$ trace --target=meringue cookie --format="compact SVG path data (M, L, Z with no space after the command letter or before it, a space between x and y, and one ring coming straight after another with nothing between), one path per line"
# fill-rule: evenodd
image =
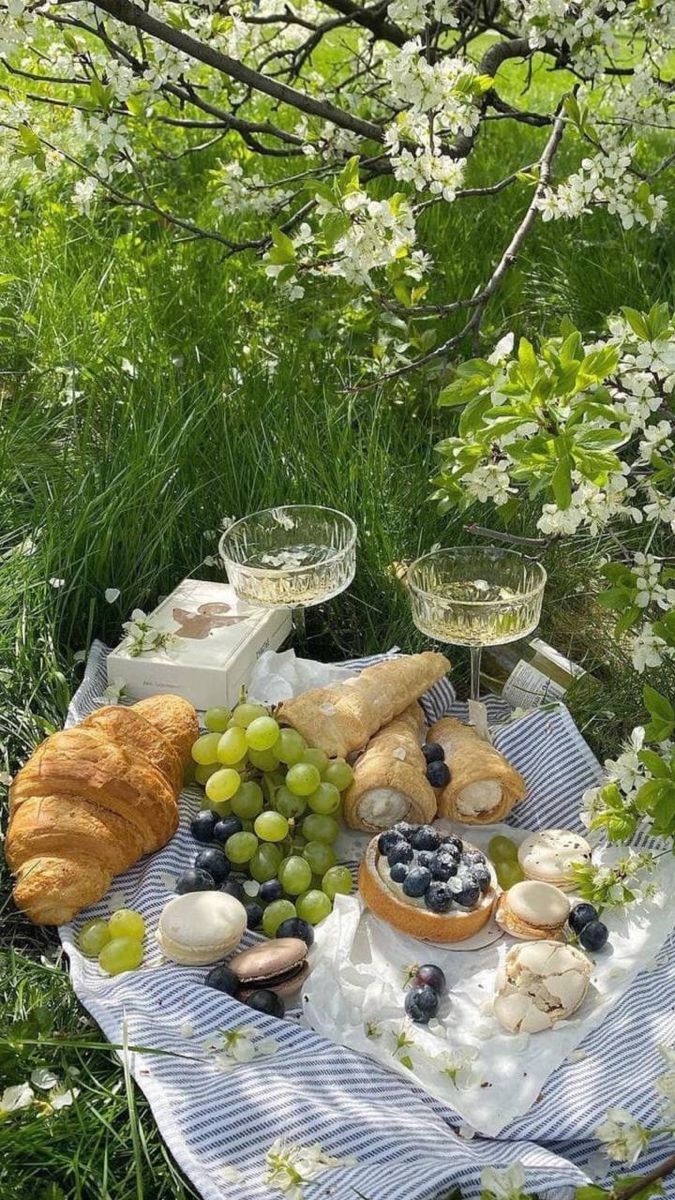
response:
M514 946L508 953L496 976L496 991L493 1006L494 1015L503 1027L511 1033L534 1033L552 1028L557 1022L570 1017L582 1003L587 993L592 967L585 955L575 947L552 941L540 941L529 945Z

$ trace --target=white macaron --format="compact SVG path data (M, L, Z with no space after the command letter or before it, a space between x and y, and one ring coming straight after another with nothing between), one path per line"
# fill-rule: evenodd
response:
M571 870L574 863L590 864L592 852L590 845L580 834L564 829L549 829L530 834L521 844L518 851L518 861L526 878L552 884L564 890L571 890L574 886Z
M528 879L515 884L499 897L495 915L496 922L505 931L522 940L556 939L560 936L570 911L570 902L561 890L550 884Z
M155 935L165 957L183 965L205 965L218 961L238 945L246 928L247 918L244 906L234 897L224 892L202 891L180 895L169 901L162 911Z

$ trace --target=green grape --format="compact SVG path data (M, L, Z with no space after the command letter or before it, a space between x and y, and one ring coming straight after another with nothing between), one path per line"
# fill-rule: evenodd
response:
M503 862L515 862L517 859L518 849L515 843L508 837L501 835L496 835L490 841L488 848L488 854L494 863Z
M267 715L267 710L263 705L254 703L244 702L237 705L232 712L231 722L231 726L237 726L245 729L251 722L259 717Z
M276 790L274 798L274 805L277 811L288 819L300 817L306 811L306 800L302 797L293 795L284 784Z
M332 902L328 895L321 890L313 889L306 892L296 900L297 915L312 925L316 925L327 917L332 910Z
M321 883L322 889L332 900L337 893L348 895L351 893L353 885L352 875L348 867L341 865L336 865L328 869L324 875Z
M320 773L314 765L306 763L299 763L290 767L286 776L286 786L292 794L307 797L316 791L320 784Z
M194 775L195 781L204 786L212 774L214 774L219 768L220 765L217 761L209 764L202 764L195 766Z
M125 937L142 940L145 934L145 922L141 914L131 909L122 908L112 913L108 925L111 938L120 938Z
M264 910L262 922L264 933L269 937L274 937L278 929L282 922L297 915L295 906L289 899L280 899L270 903Z
M231 717L231 713L230 709L224 706L215 706L208 709L205 714L205 725L208 731L223 733L227 728Z
M336 786L330 783L323 782L308 797L308 806L314 812L323 815L329 815L335 813L338 809L340 805L340 794Z
M328 755L322 750L318 748L309 748L303 753L301 761L315 766L320 774L325 770L329 763Z
M289 766L293 765L301 760L306 749L306 743L304 738L295 730L291 728L281 728L278 739L274 746L275 752L280 760Z
M212 810L216 812L221 818L231 815L232 809L230 801L216 801L210 800L208 806Z
M264 841L271 842L280 842L289 834L289 821L280 813L270 810L260 813L255 820L254 829L256 835Z
M507 861L503 860L495 864L497 878L500 885L506 891L515 884L523 880L524 876L520 866L517 861Z
M333 817L315 813L311 813L303 820L301 828L302 834L309 841L317 841L332 845L335 841L339 832L339 826Z
M258 751L271 750L279 738L279 725L273 717L266 715L257 717L247 726L245 733L246 743L252 749Z
M217 753L218 761L225 765L233 765L237 764L246 757L248 747L244 730L235 727L226 730L222 734L218 743Z
M278 877L285 891L291 895L298 895L308 889L311 883L312 871L309 862L297 855L292 855L280 864Z
M279 765L279 760L274 752L270 749L262 750L249 749L248 754L249 760L253 766L264 772L274 772Z
M77 946L86 957L96 958L105 944L109 941L111 936L107 921L100 919L90 919L83 924L76 936Z
M227 858L234 864L241 864L248 863L255 853L259 845L258 840L254 833L247 831L242 831L237 833L232 834L227 840L224 847Z
M248 869L252 878L260 883L264 883L275 878L282 860L282 853L277 845L266 842L258 846L248 865Z
M217 749L220 738L220 734L213 732L199 736L193 744L191 750L191 754L195 763L202 765L208 765L217 761Z
M253 821L249 819L242 819L242 824L243 830L250 833L253 832Z
M302 854L302 852L307 843L307 839L300 834L294 832L290 842L290 854Z
M97 958L101 969L110 975L116 975L137 968L143 960L143 947L141 942L135 938L126 936L112 939L103 946Z
M206 794L209 799L215 802L231 800L241 786L241 779L238 773L232 768L221 768L212 775L208 780L205 787Z
M333 848L323 842L317 841L309 841L302 852L304 858L309 865L313 874L322 876L330 868L336 864L337 858Z
M250 780L241 783L239 788L231 803L232 812L241 819L253 820L263 810L264 802L262 787L254 781Z
M338 758L330 761L325 769L322 773L322 779L326 782L333 784L340 792L344 791L350 786L353 781L353 771L350 765L342 758Z

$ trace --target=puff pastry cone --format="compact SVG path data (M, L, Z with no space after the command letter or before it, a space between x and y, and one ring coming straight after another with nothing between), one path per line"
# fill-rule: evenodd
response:
M438 816L466 824L476 824L502 822L516 804L525 797L527 788L524 778L495 748L481 738L473 728L451 716L437 721L428 731L428 741L442 744L445 754L445 760L451 774L449 783L438 794Z
M372 832L389 828L398 821L405 820L415 824L427 824L435 819L437 806L435 793L426 778L426 763L420 747L426 725L421 707L416 701L376 734L354 766L354 779L343 800L343 814L346 824L352 828Z
M143 855L161 848L171 837L178 826L178 798L184 768L199 730L195 708L179 696L166 695L128 707L105 707L94 712L79 725L46 738L15 777L10 789L10 816L5 848L7 863L15 875L14 900L34 923L57 925L68 921L80 910L103 897L115 875L127 869Z
M330 757L345 757L350 753L364 748L375 733L390 722L448 672L451 664L446 657L438 652L429 651L414 655L401 656L369 667L353 678L336 685L310 690L281 704L278 713L280 723L294 728L303 735L310 745L320 748Z

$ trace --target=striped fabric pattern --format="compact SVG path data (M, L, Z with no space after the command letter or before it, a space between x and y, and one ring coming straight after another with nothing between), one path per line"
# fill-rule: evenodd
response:
M327 1171L305 1189L309 1200L438 1200L457 1184L467 1199L479 1195L481 1168L522 1163L529 1189L551 1200L560 1200L589 1178L587 1162L599 1147L592 1134L609 1105L623 1105L646 1124L658 1124L653 1082L664 1066L656 1046L675 1040L675 961L672 940L635 980L601 1027L587 1036L579 1051L549 1078L536 1104L493 1139L472 1136L453 1109L380 1066L301 1027L295 1013L283 1023L245 1009L231 998L200 985L206 968L189 969L162 962L158 952L149 949L143 970L107 979L74 948L74 931L87 917L110 914L109 900L94 906L61 931L77 996L115 1045L127 1040L131 1072L147 1096L160 1129L174 1157L205 1200L273 1200L266 1181L265 1152L280 1134L303 1146L318 1142L331 1155L356 1158L355 1165ZM532 829L554 825L577 828L580 794L600 777L600 768L563 706L536 711L509 723L509 706L494 697L487 703L497 745L526 776L530 795L517 809L517 823ZM187 788L182 797L180 830L168 846L114 882L121 899L143 913L151 929L169 896L170 880L191 862L196 849L188 825L201 800L198 791ZM242 1064L226 1075L217 1069L203 1043L214 1033L244 1024L279 1042L278 1054ZM83 682L71 705L69 724L79 720L99 704L106 685L106 646L94 643ZM429 721L449 713L467 716L446 679L424 696L423 703ZM640 1162L645 1170L665 1156L668 1144L660 1139ZM352 663L357 670L374 660Z

